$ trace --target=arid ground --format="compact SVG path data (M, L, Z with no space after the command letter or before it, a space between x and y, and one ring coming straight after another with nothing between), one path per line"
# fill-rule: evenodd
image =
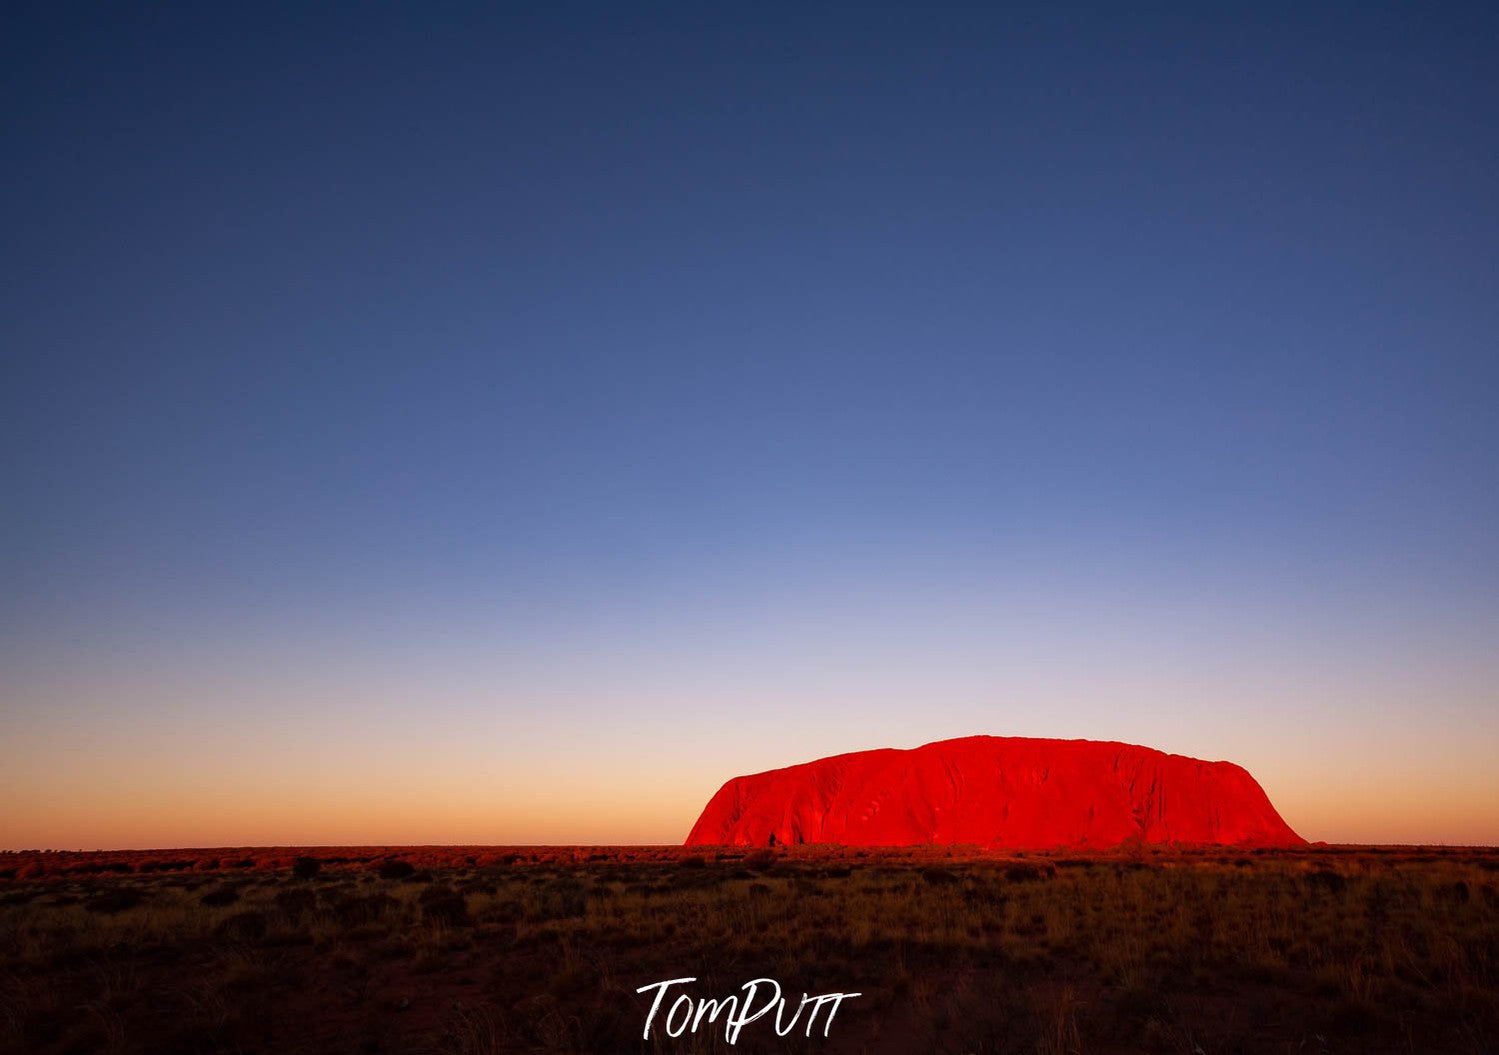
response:
M650 847L234 849L116 853L0 854L0 1051L45 1053L620 1052L774 1051L1016 1053L1494 1052L1499 1046L1499 851L1317 846L1295 851L1135 851L1000 855L966 848L723 850ZM640 1038L651 1000L637 988L691 975L690 996L725 997L760 975L779 980L796 1004L803 993L851 992L828 1032L776 1040L770 1016L747 1025L731 1049L720 1020L677 1038Z

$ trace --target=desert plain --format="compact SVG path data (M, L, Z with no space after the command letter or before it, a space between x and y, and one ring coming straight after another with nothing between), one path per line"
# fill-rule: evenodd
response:
M1314 846L1281 850L1134 846L1106 852L999 853L974 847L341 847L102 852L14 852L0 855L0 1051L19 1053L446 1053L828 1052L847 1053L1490 1053L1499 1045L1499 849ZM644 1039L653 982L693 977L680 992L722 998L755 978L774 978L794 1001L804 993L851 992L829 1028L777 1037L770 1018L746 1025L733 1044L713 1022L667 1037L659 1015Z

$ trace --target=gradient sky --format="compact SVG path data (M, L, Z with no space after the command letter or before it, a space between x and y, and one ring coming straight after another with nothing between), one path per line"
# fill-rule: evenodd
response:
M1116 739L1246 765L1302 835L1332 841L1499 843L1499 23L1494 5L1288 5L1101 6L499 5L7 6L0 42L4 164L0 166L0 847L679 841L723 779L837 752L980 733Z

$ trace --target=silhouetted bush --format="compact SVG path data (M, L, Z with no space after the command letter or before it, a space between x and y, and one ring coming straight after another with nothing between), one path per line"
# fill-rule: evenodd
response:
M221 907L237 902L239 898L238 890L233 887L221 887L203 894L199 901L202 905L210 907Z
M583 964L577 963L564 967L552 975L547 987L550 994L560 1000L564 1000L581 992L597 982L596 976Z
M1056 867L1048 862L1024 862L1011 864L1005 871L1005 877L1010 883L1033 881L1051 878L1055 875Z
M1307 883L1314 888L1319 888L1332 893L1340 893L1346 888L1347 882L1344 876L1336 871L1328 870L1317 870L1309 873L1306 878Z
M490 904L483 912L480 918L485 922L500 923L512 923L520 921L525 915L525 910L521 902L514 900L502 900Z
M569 878L562 878L547 882L539 891L534 908L529 914L535 920L547 920L583 917L587 909L587 888L579 881Z
M381 864L378 871L380 876L385 879L398 880L411 877L417 871L412 864L403 860L391 860Z
M143 897L137 890L127 888L106 891L91 899L86 906L88 911L100 914L114 914L135 907L141 903Z
M745 857L743 861L743 866L748 869L758 871L763 871L775 866L778 856L771 850L759 850Z
M299 856L293 861L292 872L293 876L299 879L310 879L316 876L321 870L321 863L315 858L307 856Z
M347 927L377 922L387 913L397 908L400 904L393 898L384 894L373 894L368 896L348 895L339 897L331 903L330 909L335 919L339 924Z
M139 868L140 873L150 873L166 871L179 871L191 869L195 862L188 860L155 860L142 863Z
M439 923L451 926L466 925L469 921L466 897L447 886L434 885L423 892L419 900L423 921L431 923Z
M258 911L250 910L237 913L223 920L215 929L215 933L218 937L238 941L247 941L258 940L264 937L268 926L266 917Z
M316 894L311 890L303 888L284 888L277 891L273 899L277 909L293 919L297 919L312 911L316 905Z

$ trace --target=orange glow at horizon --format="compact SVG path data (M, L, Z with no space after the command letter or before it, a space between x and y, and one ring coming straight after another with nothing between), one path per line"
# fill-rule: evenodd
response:
M400 649L304 654L278 648L259 656L233 651L123 660L101 646L88 666L35 659L31 670L12 668L0 727L0 849L79 849L246 845L679 844L713 794L727 779L849 751L902 746L977 734L1116 740L1246 767L1290 826L1308 840L1341 843L1499 845L1499 774L1489 758L1499 737L1499 711L1488 705L1498 671L1477 640L1446 641L1447 653L1364 653L1333 668L1321 654L1300 656L1281 634L1184 650L1185 624L1129 625L1105 611L1086 625L1096 668L1070 662L1073 616L1063 631L1030 625L1033 636L977 660L987 627L977 610L966 615L973 632L938 627L923 639L896 622L888 649L866 634L814 634L821 612L762 634L737 626L723 639L632 630L591 665L545 654L525 664L460 639L439 654L424 640Z
M618 788L582 784L553 797L504 787L437 788L422 796L408 787L346 786L266 789L240 785L199 786L186 790L167 784L121 796L118 787L74 783L62 794L16 801L0 820L0 849L144 849L182 847L390 845L647 845L680 843L717 786L715 781L632 787L624 780ZM1372 794L1372 788L1286 786L1280 789L1266 782L1266 790L1286 821L1307 840L1335 843L1499 845L1499 825L1489 800L1474 797L1482 788L1456 787L1407 800Z

